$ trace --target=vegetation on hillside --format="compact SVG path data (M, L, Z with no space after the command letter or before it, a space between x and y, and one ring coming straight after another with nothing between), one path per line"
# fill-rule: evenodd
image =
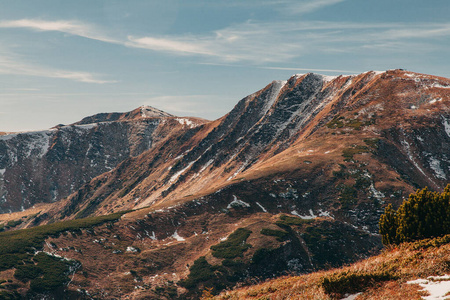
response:
M426 188L419 190L415 193L411 194L408 199L404 201L396 211L389 205L386 207L385 212L380 218L379 226L383 244L388 245L392 244L397 245L404 242L408 242L423 239L443 236L450 233L450 185L448 185L442 193L434 192L430 191Z
M423 294L417 285L407 284L409 280L447 274L450 272L450 234L443 237L432 239L426 239L409 243L404 243L395 248L386 249L380 254L346 267L296 276L286 276L255 285L227 291L214 298L223 300L240 299L318 299L327 300L342 299L345 295L361 293L356 299L382 299L403 300L406 294L411 299L419 299Z
M108 215L67 221L49 224L31 228L5 232L0 232L0 272L14 268L14 276L19 282L26 283L30 282L30 293L54 292L63 287L69 280L68 275L81 266L79 262L67 260L62 258L49 255L41 251L46 238L53 237L70 232L74 234L81 233L81 229L99 225L103 223L117 220L124 212ZM18 287L16 283L12 283L5 285L0 285L4 289L0 295L0 299L15 299L16 295L15 291Z

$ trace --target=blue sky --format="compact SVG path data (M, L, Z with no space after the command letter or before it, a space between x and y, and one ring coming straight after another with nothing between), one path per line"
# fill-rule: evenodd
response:
M43 0L24 1L0 1L0 131L34 130L48 128L60 123L68 124L98 112L129 111L141 105L150 105L179 116L193 116L215 119L227 113L241 98L262 88L273 80L285 80L294 74L312 72L330 75L361 73L365 71L404 68L412 71L450 77L449 59L450 47L450 0L258 0L222 1L200 0L178 1L174 0L156 1L79 0L75 1Z

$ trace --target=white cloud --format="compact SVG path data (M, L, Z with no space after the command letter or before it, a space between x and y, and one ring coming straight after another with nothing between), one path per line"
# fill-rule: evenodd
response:
M201 43L194 38L193 39L185 38L171 38L173 39L166 38L144 37L140 38L136 38L132 36L128 37L129 42L124 44L130 47L141 48L158 51L179 52L177 53L196 54L212 56L216 54L207 49L207 43Z
M22 19L18 20L0 21L0 28L25 28L40 31L56 31L87 38L101 41L109 43L119 43L118 41L110 38L103 34L96 28L92 25L87 24L77 21L61 20L55 21L51 21L31 19Z
M384 53L398 53L402 51L414 52L423 51L431 52L439 48L439 41L427 42L433 38L450 36L450 23L372 23L302 21L260 22L249 21L229 26L222 29L202 34L171 35L163 36L132 36L111 38L96 26L76 21L52 21L28 19L0 22L0 28L24 28L41 31L57 31L101 41L107 43L119 44L131 48L140 48L171 55L188 56L197 56L202 58L201 63L248 63L258 65L267 65L273 63L286 63L291 62L298 58L309 54L350 53L363 53L370 56L370 51L380 51ZM302 14L345 1L346 0L322 0L293 2L281 0L273 2L279 5L280 9L288 8L293 13ZM54 76L87 82L103 81L97 79L88 73L78 72L57 72L53 70Z
M87 72L72 71L66 70L62 70L50 68L28 64L21 62L16 59L9 57L4 56L0 56L0 74L22 75L55 78L68 79L80 82L102 84L115 82L102 79L95 74Z
M310 1L305 1L289 2L286 6L282 8L282 10L290 14L304 14L312 12L318 10L327 6L329 6L342 2L347 1L345 0L308 0Z

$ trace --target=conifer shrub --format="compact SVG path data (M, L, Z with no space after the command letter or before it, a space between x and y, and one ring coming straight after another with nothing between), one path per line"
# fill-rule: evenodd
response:
M282 228L286 226L293 226L291 225L299 226L305 224L307 224L313 222L313 220L311 219L303 219L298 217L294 217L285 215L281 215L279 219L275 224Z
M217 258L226 258L230 259L235 258L239 256L241 257L245 251L251 247L251 245L246 243L245 242L252 232L250 230L243 228L239 228L229 236L226 241L220 243L211 247L212 255Z
M383 244L388 245L392 244L397 245L404 242L410 242L423 239L440 237L450 233L450 183L442 193L429 191L427 187L412 194L401 204L397 211L393 210L392 205L387 206L383 215L381 215L379 225Z
M373 286L378 283L394 279L396 278L387 272L367 272L349 271L345 271L347 272L336 273L322 278L320 284L324 290L326 294L333 295L338 295L351 294L362 291L368 287Z

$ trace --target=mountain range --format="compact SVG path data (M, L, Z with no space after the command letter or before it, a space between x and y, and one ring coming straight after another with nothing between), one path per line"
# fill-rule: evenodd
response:
M450 79L402 70L389 70L384 72L368 72L356 75L330 77L311 73L293 76L285 81L274 81L262 89L244 98L226 115L213 121L190 117L177 117L151 107L141 107L127 113L103 113L89 117L70 125L59 125L45 131L0 134L0 211L5 233L36 228L49 228L55 224L119 214L115 221L77 231L67 229L62 235L46 236L43 251L80 262L65 290L78 293L76 297L99 298L197 298L205 288L217 293L236 284L292 273L299 274L346 264L379 252L382 247L378 229L378 219L388 203L398 206L413 190L425 186L438 191L444 189L450 175ZM24 295L29 289L27 285L13 278L17 290Z

